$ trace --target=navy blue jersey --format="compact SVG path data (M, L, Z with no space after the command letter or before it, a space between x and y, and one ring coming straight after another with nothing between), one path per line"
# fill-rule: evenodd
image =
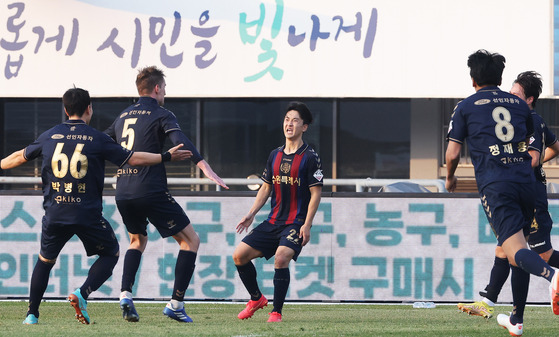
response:
M276 149L271 152L265 169L262 176L264 182L272 185L271 202L271 211L268 217L267 221L273 224L304 224L306 217L311 196L309 188L313 186L323 186L323 176L320 159L317 153L305 143L293 154L288 155L284 153L284 146Z
M480 191L489 183L500 181L505 181L521 183L529 183L535 181L531 164L531 157L528 152L528 139L533 133L533 128L531 112L527 104L521 99L496 87L485 87L457 104L451 119L447 139L462 144L466 138L471 158L474 167L477 184Z
M69 120L64 123L56 126L40 135L37 140L24 149L24 158L28 161L42 156L42 167L41 171L43 187L45 216L46 223L69 224L89 224L98 223L102 218L102 195L104 183L105 165L105 159L120 167L126 163L131 156L132 152L123 148L107 135L87 125L81 120Z
M137 103L130 106L122 112L105 132L128 150L158 153L162 152L166 136L173 133L180 134L181 137L171 138L175 146L183 142L183 149L192 151L193 155L190 159L196 163L203 159L194 146L182 132L175 115L170 111L160 106L154 98L148 97L140 97ZM122 200L133 199L152 195L167 191L167 179L164 163L147 167L137 167L126 165L117 171L117 177L116 200Z
M539 165L534 169L535 177L538 182L546 183L546 177L542 165L546 147L551 147L557 140L557 136L548 129L546 124L542 117L532 110L532 117L534 129L534 135L530 139L529 149L537 150L540 154L540 158Z

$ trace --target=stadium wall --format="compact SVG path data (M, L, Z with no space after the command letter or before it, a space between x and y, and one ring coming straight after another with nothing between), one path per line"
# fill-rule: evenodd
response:
M302 301L391 301L402 302L423 300L451 302L478 299L477 292L485 287L493 261L495 241L476 194L414 194L329 193L324 195L312 229L311 241L303 250L297 262L290 265L292 281L287 299ZM194 277L186 295L186 299L245 300L247 295L234 266L231 255L243 236L236 233L235 227L254 201L254 193L228 193L208 192L202 196L198 194L174 197L188 214L201 240ZM0 195L0 298L27 298L31 274L40 248L42 197L38 195ZM143 258L134 292L137 298L167 299L172 291L175 259L178 247L173 239L162 239L153 227L148 226L149 243ZM64 297L83 282L95 257L88 258L79 240L75 236L62 251L52 272L45 298ZM112 225L120 243L122 257L128 246L128 237L112 195L104 198L104 216ZM273 260L256 259L255 263L263 293L273 298ZM118 298L123 261L121 257L112 277L90 298ZM528 302L548 302L548 282L532 277ZM559 199L552 198L548 209L555 223L559 220ZM508 282L499 300L505 302L513 301ZM257 215L256 222L264 221L269 211L268 204ZM556 227L551 233L555 242L559 233Z

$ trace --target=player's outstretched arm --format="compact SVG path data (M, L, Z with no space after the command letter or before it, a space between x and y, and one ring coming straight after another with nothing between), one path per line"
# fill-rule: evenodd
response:
M546 162L558 156L559 154L559 141L557 141L545 149L545 153L543 162Z
M28 161L24 157L24 149L14 152L0 161L0 168L1 170L5 170L17 167Z
M182 161L188 159L192 157L192 152L189 150L179 150L179 148L183 147L183 144L177 144L179 145L173 147L167 151L171 154L171 161Z
M255 216L258 212L264 205L267 201L271 193L272 189L271 184L263 183L258 192L255 200L248 214L244 216L236 227L237 233L241 233L246 230L247 231L250 226L253 222Z
M309 204L306 218L304 223L300 230L299 237L302 238L302 246L304 246L310 241L311 235L310 231L311 231L313 220L316 213L318 209L320 203L322 190L322 186L312 186L310 188L311 198Z
M446 158L447 174L445 187L449 192L453 192L456 188L457 178L454 174L460 160L460 154L462 145L459 143L453 141L449 141L445 157Z
M531 163L532 168L536 168L537 167L541 164L540 161L540 152L536 150L531 149L530 148L529 153L532 158Z
M197 163L197 165L204 173L209 179L213 181L220 186L226 189L230 189L228 187L222 179L214 172L210 166L205 160L202 160Z
M190 157L193 154L187 150L177 150L184 145L183 144L179 144L163 154L159 154L146 152L134 152L128 161L128 164L134 166L149 166L158 164L163 161L180 160L184 160Z

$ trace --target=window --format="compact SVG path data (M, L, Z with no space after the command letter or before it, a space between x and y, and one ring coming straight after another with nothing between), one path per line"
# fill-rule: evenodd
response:
M337 178L409 178L410 160L410 99L363 99L361 100L341 100L339 111L339 124L338 173Z

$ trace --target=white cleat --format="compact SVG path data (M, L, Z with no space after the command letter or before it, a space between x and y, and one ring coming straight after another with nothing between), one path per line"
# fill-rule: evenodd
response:
M508 330L509 334L512 336L522 336L523 332L523 325L522 323L518 323L514 325L510 322L510 316L505 314L499 314L497 317L497 321L499 325Z

